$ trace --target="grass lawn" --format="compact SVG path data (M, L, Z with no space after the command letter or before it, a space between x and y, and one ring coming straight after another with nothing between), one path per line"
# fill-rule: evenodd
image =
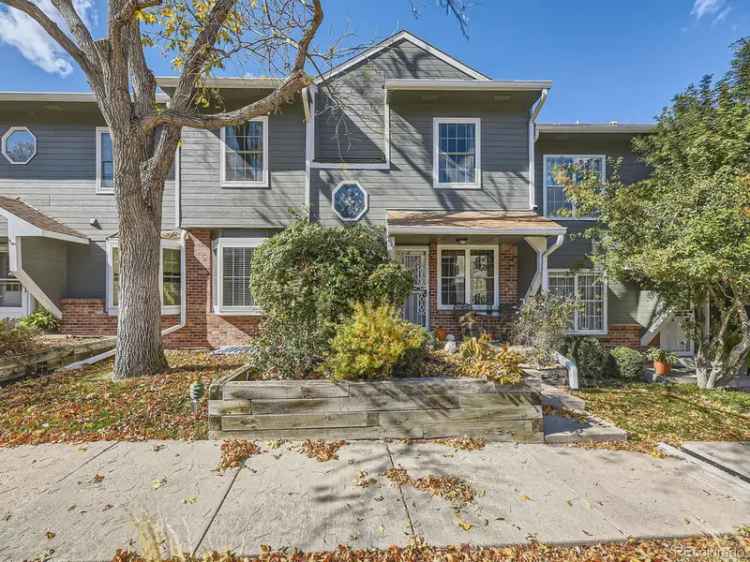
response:
M724 390L701 390L691 384L655 384L634 383L608 387L604 386L576 391L577 395L586 400L586 410L595 415L609 420L630 433L630 446L642 450L652 449L659 441L677 445L685 441L750 441L750 393Z
M207 353L183 352L168 352L167 356L171 369L160 375L138 377L119 382L111 381L112 360L75 371L59 372L46 376L11 383L0 389L0 446L64 442L79 442L105 440L187 439L203 439L207 438L206 397L202 400L198 419L194 418L188 394L189 385L200 378L208 388L208 383L243 363L243 356L212 356Z

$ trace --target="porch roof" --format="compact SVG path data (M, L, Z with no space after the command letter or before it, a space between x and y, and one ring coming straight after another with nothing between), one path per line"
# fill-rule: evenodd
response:
M493 211L465 211L457 212L435 211L387 211L388 234L472 235L549 236L566 234L567 229L559 223L529 211L510 211L497 210Z
M0 215L4 215L8 219L13 219L20 227L15 233L22 236L35 236L52 238L67 241L86 244L90 242L86 236L48 216L18 199L0 196Z

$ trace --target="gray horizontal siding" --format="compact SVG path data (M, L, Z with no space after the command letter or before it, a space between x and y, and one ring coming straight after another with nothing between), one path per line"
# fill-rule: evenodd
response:
M23 261L23 268L49 298L58 305L60 301L66 294L67 268L67 249L71 244L62 241L45 238L33 237L24 237L22 241Z
M316 103L316 159L323 161L384 161L384 83L386 79L410 78L459 79L473 78L410 42L403 40L337 75L328 82L322 85Z
M302 108L300 103L285 107L281 113L269 116L269 174L270 188L221 188L220 167L220 130L207 130L185 129L183 133L183 143L181 151L181 210L183 227L205 227L216 228L229 227L270 228L284 226L290 222L292 215L291 210L304 208L305 202L305 126Z
M104 300L106 296L106 241L100 240L87 245L68 244L67 255L67 271L66 298L98 298Z
M393 103L391 107L391 166L389 170L313 170L311 181L313 192L313 210L324 224L340 224L339 220L331 208L331 194L337 183L346 180L358 180L369 195L369 211L362 220L383 225L387 209L485 210L490 209L529 210L528 157L528 110L531 100L523 95L510 101L496 103L486 98L475 97L472 103L459 104L442 100L430 103L408 102ZM433 117L479 117L481 121L481 146L482 190L454 189L434 189L433 184Z

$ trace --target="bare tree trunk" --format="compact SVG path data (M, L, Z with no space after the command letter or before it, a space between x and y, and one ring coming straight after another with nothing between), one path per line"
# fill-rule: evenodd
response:
M161 341L161 300L159 275L161 254L161 207L163 184L144 186L141 176L140 163L146 160L146 141L143 134L130 132L127 136L115 134L113 130L113 151L115 163L115 188L120 214L120 293L117 343L113 378L120 379L133 376L153 374L165 370L167 364Z

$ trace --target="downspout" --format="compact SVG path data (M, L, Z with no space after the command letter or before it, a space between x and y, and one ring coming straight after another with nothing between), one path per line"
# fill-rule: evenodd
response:
M526 298L537 293L541 287L543 292L548 292L548 283L547 264L549 256L562 246L565 238L565 234L561 234L556 237L554 244L548 248L541 249L534 244L527 238L527 242L535 250L537 259L536 270L525 296Z
M538 131L536 127L536 121L549 95L549 89L543 89L540 97L532 109L529 121L528 133L529 155L529 170L528 174L529 180L529 209L533 211L537 209L535 190L535 143L538 138Z
M548 266L548 257L563 245L565 238L565 234L560 234L556 237L556 241L542 254L542 292L547 293L549 289Z
M305 119L305 186L304 203L307 209L308 219L312 221L312 206L311 165L312 161L315 157L315 150L314 137L315 133L314 124L315 111L314 92L315 86L312 85L302 90L302 100Z

